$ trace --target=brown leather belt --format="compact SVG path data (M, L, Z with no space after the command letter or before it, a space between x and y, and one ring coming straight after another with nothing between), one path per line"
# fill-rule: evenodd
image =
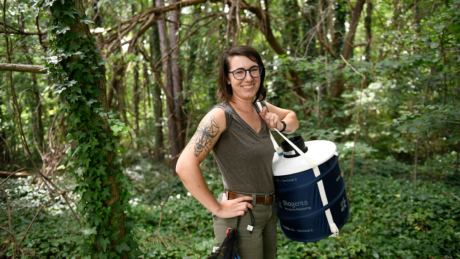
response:
M274 195L257 195L256 197L255 195L256 204L261 204L268 205L273 203L274 201ZM227 195L228 199L235 199L241 197L250 196L252 195L244 194L234 193L230 191L227 191Z

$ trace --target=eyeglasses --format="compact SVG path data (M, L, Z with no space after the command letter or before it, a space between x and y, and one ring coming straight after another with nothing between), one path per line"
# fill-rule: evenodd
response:
M260 76L262 73L264 67L262 66L254 66L249 69L247 69L239 68L229 72L230 73L232 73L235 79L238 80L243 80L246 76L248 70L251 76L251 77L256 78L260 77Z

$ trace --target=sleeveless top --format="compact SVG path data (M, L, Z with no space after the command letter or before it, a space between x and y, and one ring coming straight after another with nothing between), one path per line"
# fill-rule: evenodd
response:
M264 121L259 115L262 127L258 134L242 119L228 102L216 105L211 109L218 108L224 110L226 118L226 130L223 132L213 148L213 152L222 176L224 186L227 190L246 193L259 193L263 194L274 193L275 189L274 184L272 166L272 162L274 154L274 148L269 134L269 130ZM260 111L255 103L254 107L259 114ZM265 106L264 102L260 103Z

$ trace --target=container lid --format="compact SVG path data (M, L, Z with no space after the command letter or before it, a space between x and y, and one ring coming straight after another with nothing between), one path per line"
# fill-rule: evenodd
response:
M299 156L299 154L287 141L283 141L281 144L284 154L284 157L289 158L295 157ZM296 136L288 139L300 149L304 153L308 152L308 148L305 144L302 137L300 136Z
M273 161L273 170L274 176L281 176L293 174L305 171L311 169L311 167L301 156L289 158L275 154ZM333 142L325 140L306 141L304 146L308 147L308 151L306 154L311 160L315 162L318 166L330 159L332 156L337 154L337 147Z

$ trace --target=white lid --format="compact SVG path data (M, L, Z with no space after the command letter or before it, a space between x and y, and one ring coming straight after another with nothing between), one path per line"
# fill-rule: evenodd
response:
M273 170L274 176L280 176L293 174L297 173L311 169L311 166L300 156L292 158L286 158L283 156L278 156L276 153L273 160ZM337 147L333 142L324 140L305 141L305 144L308 148L306 155L319 166L320 165L328 160L337 153Z

